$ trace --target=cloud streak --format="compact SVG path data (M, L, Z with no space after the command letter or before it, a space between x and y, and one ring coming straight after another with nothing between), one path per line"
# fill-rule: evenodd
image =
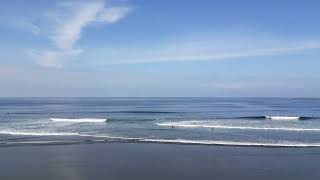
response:
M51 18L55 21L48 23L53 26L49 33L49 39L51 40L55 47L54 49L47 50L30 50L26 53L38 64L47 67L51 67L60 68L63 66L63 62L67 59L79 55L83 50L75 48L77 41L81 38L83 30L89 25L95 23L99 23L108 24L115 23L126 16L131 9L128 7L116 6L106 7L106 3L103 1L67 1L69 2L64 2L57 5L56 13L50 13Z
M36 63L44 67L49 67L62 68L63 66L63 62L64 60L65 62L66 58L72 59L71 58L75 57L81 53L82 53L82 50L81 49L77 49L75 50L61 51L43 50L39 51L35 50L27 50L26 52L34 61Z
M105 54L104 58L105 63L110 64L129 64L150 63L173 62L203 61L211 61L233 59L237 59L249 57L270 56L295 53L301 53L308 50L320 49L320 42L316 41L286 42L263 42L263 40L257 40L250 42L243 40L239 41L227 40L225 42L219 41L218 42L212 41L201 40L194 42L180 42L170 43L157 48L149 49L151 48L131 49L123 49L107 48L103 50Z
M47 36L51 43L52 48L26 50L27 54L33 59L36 64L47 67L62 68L67 60L73 59L82 53L86 53L91 59L95 59L102 64L129 64L150 63L173 62L204 61L213 61L233 59L237 59L264 56L271 56L294 53L300 53L304 51L320 48L320 41L296 41L292 42L277 40L277 38L269 38L262 35L255 35L245 36L241 39L238 37L232 37L227 34L215 40L218 35L214 35L194 41L175 41L163 43L151 42L145 48L139 44L133 47L124 47L125 43L120 47L108 47L100 51L93 49L89 52L85 52L82 48L76 45L81 38L84 30L93 24L103 24L103 25L115 23L126 17L132 8L125 6L112 6L103 1L66 1L58 4L55 9L47 14L50 20L47 25L50 27L48 31ZM28 29L35 34L39 33L42 29L33 23L23 24ZM157 47L152 47L149 45L157 45Z

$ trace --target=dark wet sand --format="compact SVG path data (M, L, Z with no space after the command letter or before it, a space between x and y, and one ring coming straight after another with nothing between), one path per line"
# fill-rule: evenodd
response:
M4 180L8 179L13 180L19 179L28 180L46 180L57 179L62 180L66 179L70 180L105 179L149 180L160 179L190 180L201 179L217 179L221 180L228 179L260 179L258 180L271 179L291 180L300 179L320 179L320 148L272 148L250 147L213 146L158 144L114 143L107 143L105 144L87 144L52 146L38 146L0 147L0 179Z

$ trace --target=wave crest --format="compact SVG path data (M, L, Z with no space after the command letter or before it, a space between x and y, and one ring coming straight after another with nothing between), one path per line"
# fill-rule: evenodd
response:
M303 120L314 119L314 117L298 116L248 116L246 117L239 117L236 119L263 119L278 120Z
M277 120L298 120L302 117L296 116L265 116L266 119Z
M84 122L95 123L105 122L108 120L106 119L87 118L70 118L72 119L66 118L50 118L51 121L58 122L67 122L80 123Z

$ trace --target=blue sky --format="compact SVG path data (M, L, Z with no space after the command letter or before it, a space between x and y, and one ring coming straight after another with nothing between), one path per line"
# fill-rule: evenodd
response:
M21 0L1 1L0 12L0 30L1 36L0 71L1 97L30 96L198 96L220 96L253 97L257 96L278 97L320 97L320 23L320 1L312 0L305 1L273 0L265 1L243 0L199 0L159 0L73 1L31 0L27 3Z

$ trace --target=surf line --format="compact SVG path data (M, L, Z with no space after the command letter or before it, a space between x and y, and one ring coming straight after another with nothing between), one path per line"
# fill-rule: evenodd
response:
M185 124L167 123L157 123L157 125L162 126L169 126L172 128L176 127L189 128L210 128L211 130L218 129L232 129L251 130L270 130L295 131L320 131L320 129L316 128L294 128L276 127L255 127L237 126L231 126L213 125L205 125L189 124Z
M50 118L51 121L58 122L66 122L81 123L85 122L88 123L94 123L107 122L107 119L103 119L91 118Z

